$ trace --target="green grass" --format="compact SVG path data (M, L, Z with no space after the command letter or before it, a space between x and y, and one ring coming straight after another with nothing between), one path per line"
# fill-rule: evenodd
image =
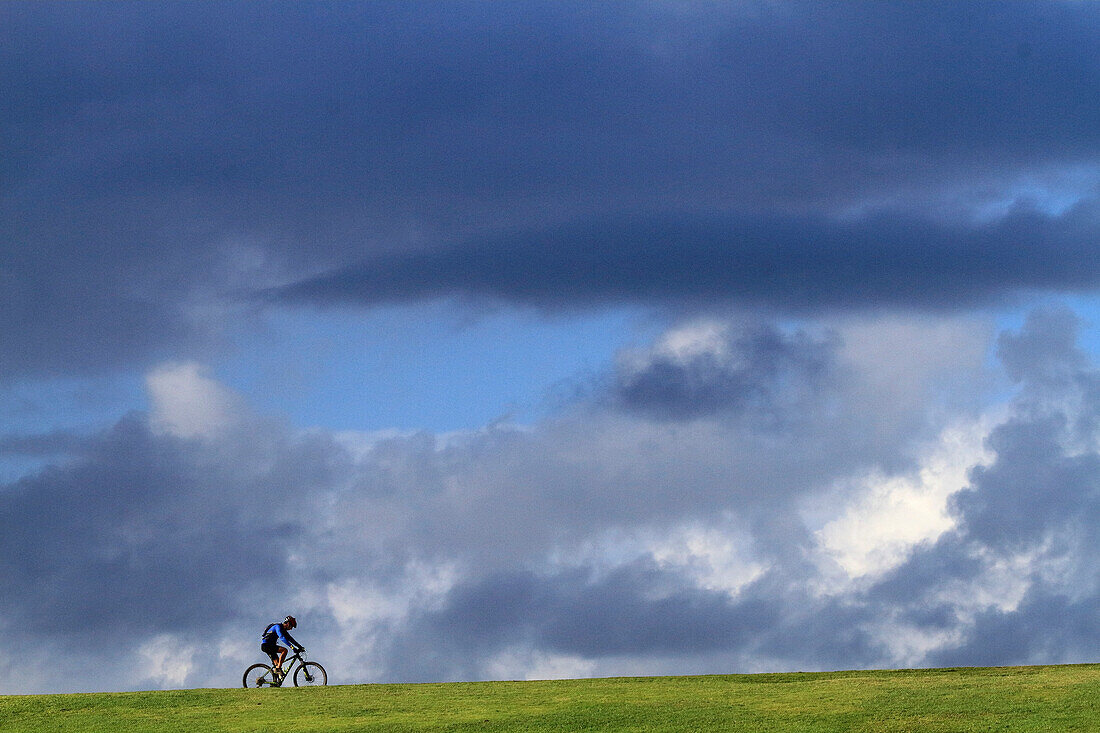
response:
M24 696L0 696L0 732L15 733L53 731L157 731L281 733L360 731L824 731L910 732L915 731L1100 731L1100 665L1065 666L608 679L531 682L367 685L301 689L212 689L159 692Z

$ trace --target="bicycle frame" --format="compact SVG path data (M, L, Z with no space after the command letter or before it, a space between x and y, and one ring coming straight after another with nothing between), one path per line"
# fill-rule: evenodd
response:
M283 673L280 680L284 680L291 677L295 670L295 664L300 665L304 664L306 660L301 656L301 652L296 651L293 655L287 656L284 660L282 666Z

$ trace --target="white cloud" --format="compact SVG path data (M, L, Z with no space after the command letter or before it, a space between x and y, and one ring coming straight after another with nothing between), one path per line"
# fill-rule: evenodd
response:
M206 375L203 366L193 362L161 365L147 375L146 385L151 403L151 424L157 431L184 438L215 438L238 426L247 409L244 401L240 396Z
M870 632L877 643L882 645L887 651L891 666L900 667L917 667L925 664L930 655L940 650L958 645L964 641L966 629L955 624L946 628L926 628L907 623L899 618L897 613L892 613L887 616L869 624Z
M653 557L661 566L685 573L694 579L699 588L723 592L735 597L744 586L762 575L766 568L765 564L755 561L751 546L751 534L736 526L737 522L730 522L731 526L723 528L699 526L684 527L673 531L665 538L655 542L650 551Z
M929 407L955 403L957 409L977 403L979 395L974 393L975 386L988 377L983 371L992 333L991 325L974 317L932 318L916 316L887 315L874 317L859 317L839 321L836 326L841 338L841 361L858 375L852 407L856 409L865 403L867 412L864 417L872 422L890 419L897 415L919 415Z
M733 597L744 587L762 574L768 566L756 558L752 545L752 533L745 524L729 512L714 522L691 521L671 526L638 527L632 529L617 527L593 533L571 547L558 547L548 554L549 563L554 569L587 568L599 577L639 561L651 561L659 567L688 579L698 588L725 593Z
M487 678L497 680L539 680L574 679L594 676L598 667L597 662L579 656L541 653L528 647L514 647L498 653L485 662L483 669Z
M640 355L644 364L648 364L655 357L667 357L680 362L686 362L703 355L713 356L724 360L731 356L730 341L731 324L714 318L704 318L681 325L669 330L645 353Z
M409 563L395 587L384 587L378 584L355 579L344 582L334 582L326 584L323 595L329 608L339 626L352 634L364 632L379 623L402 623L413 610L425 610L432 607L452 588L459 577L457 568L449 564L430 566L420 562Z
M815 532L823 552L840 566L851 579L878 575L899 565L915 545L933 541L956 524L948 512L948 498L968 485L967 473L975 466L987 465L993 457L983 443L990 430L986 420L945 429L915 473L897 476L873 475L846 485L835 494L854 497L837 517Z
M1038 548L1005 557L998 556L985 551L976 551L976 558L984 563L983 573L972 579L952 581L943 585L933 600L948 604L964 623L972 623L976 615L990 609L1004 613L1011 613L1017 609L1036 578L1036 567L1045 553L1045 548Z
M457 569L451 564L430 565L414 560L391 582L374 581L369 575L349 574L327 583L323 587L303 586L296 607L310 616L331 615L336 625L335 637L324 640L320 650L333 669L341 669L344 676L359 680L384 679L388 671L389 644L405 630L412 615L439 608L447 594L461 577ZM354 644L334 643L336 639L354 640Z
M141 664L139 675L154 682L162 687L181 687L193 670L192 659L195 651L189 646L184 644L180 638L171 634L160 634L149 639L139 646L137 653Z

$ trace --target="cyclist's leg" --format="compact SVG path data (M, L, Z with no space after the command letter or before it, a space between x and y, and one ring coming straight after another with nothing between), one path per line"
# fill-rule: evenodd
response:
M285 654L286 650L272 642L273 643L265 643L261 645L261 651L268 656L271 661L273 668L277 668L282 658L281 654Z
M273 658L274 666L279 675L283 673L282 666L288 652L288 649L281 646L277 646L277 658Z

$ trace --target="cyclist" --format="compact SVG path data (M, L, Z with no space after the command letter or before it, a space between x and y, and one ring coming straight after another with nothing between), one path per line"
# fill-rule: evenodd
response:
M293 629L297 627L296 619L288 614L281 623L272 623L266 627L261 637L261 651L268 655L272 662L275 672L279 675L283 675L282 664L288 652L288 648L278 645L276 641L281 641L287 646L298 652L304 651L304 647L297 643L289 633L289 629Z

